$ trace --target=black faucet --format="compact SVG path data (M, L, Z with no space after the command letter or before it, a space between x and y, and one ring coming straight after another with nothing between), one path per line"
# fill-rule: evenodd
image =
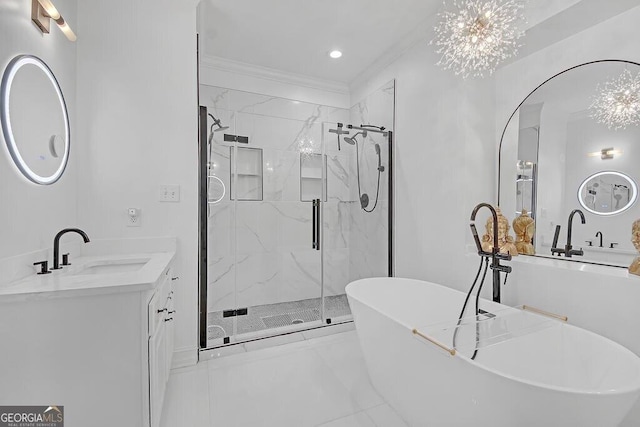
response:
M595 236L596 237L600 236L599 237L600 239L599 246L601 248L603 248L603 235L601 231L598 231Z
M53 256L53 266L52 270L61 269L59 257L59 250L60 238L65 234L69 232L73 232L81 235L85 243L91 242L88 236L84 231L77 228L68 228L64 229L57 233L54 239Z
M564 249L561 249L557 246L561 229L561 225L556 225L553 241L551 249L552 256L556 254L560 255L564 253Z
M478 236L477 230L474 223L470 224L471 229L478 249L478 254L481 256L490 257L492 262L490 266L493 276L493 301L500 303L501 299L500 280L500 273L504 271L507 275L512 272L512 268L508 266L504 266L500 264L500 260L504 260L508 261L512 259L511 254L503 254L499 252L498 235L498 230L499 224L496 210L490 205L486 203L481 203L474 208L471 215L471 221L475 221L477 213L482 207L486 207L491 211L493 219L493 245L491 253L483 251Z
M586 224L586 220L583 212L579 209L575 209L570 213L568 221L568 225L567 240L565 247L564 255L569 258L575 255L581 256L585 254L582 249L578 250L573 250L571 245L572 233L572 228L573 218L577 212L580 215L582 224Z

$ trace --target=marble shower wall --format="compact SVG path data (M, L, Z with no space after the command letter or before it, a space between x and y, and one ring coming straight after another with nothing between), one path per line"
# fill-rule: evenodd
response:
M350 115L346 110L210 86L200 85L200 102L229 129L214 133L212 137L210 174L223 181L226 192L219 203L209 205L208 298L208 311L213 311L319 297L321 293L321 253L311 248L312 202L301 202L299 140L311 140L316 152L321 152L323 135L330 125L323 122L347 122ZM324 278L326 295L342 293L349 280L350 236L352 194L349 187L355 172L354 153L348 150L337 151L336 139L327 139L327 202L323 203L324 231ZM224 133L249 137L249 145L238 144L238 148L247 147L262 149L263 187L262 200L231 200L230 187L233 183L231 157L234 143L224 141ZM243 176L239 164L237 181L246 180L245 185L237 185L245 190L260 183L255 177ZM212 179L209 198L216 200L222 196L224 190L217 180Z
M349 246L350 252L349 281L370 277L388 276L389 224L389 148L388 139L379 134L369 133L364 144L360 146L360 181L361 191L369 195L368 211L374 206L378 177L378 158L375 151L375 144L380 144L382 165L386 169L380 175L380 184L378 206L370 213L363 211L357 202L350 204L349 212L350 234ZM368 124L384 127L389 130L394 130L395 81L392 80L350 108L350 123L355 125ZM358 201L358 187L355 174L351 176L351 199Z

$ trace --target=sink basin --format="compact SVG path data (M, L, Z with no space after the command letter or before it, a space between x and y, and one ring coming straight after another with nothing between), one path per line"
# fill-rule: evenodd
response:
M140 259L130 259L112 260L96 261L89 263L76 272L75 275L85 275L90 274L94 275L99 274L111 274L135 272L141 270L151 258L142 258Z

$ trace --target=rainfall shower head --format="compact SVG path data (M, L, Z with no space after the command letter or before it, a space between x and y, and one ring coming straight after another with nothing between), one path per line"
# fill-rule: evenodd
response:
M344 141L351 145L356 145L357 141L356 139L358 135L362 135L365 139L367 136L367 132L365 131L361 132L356 133L353 137L346 137L345 136Z
M216 129L213 129L212 132L217 132L229 129L229 127L227 126L220 126ZM213 128L213 125L212 126Z
M210 130L213 134L213 132L217 132L229 129L229 127L227 126L223 126L221 125L221 121L220 119L216 119L212 114L208 113L208 115L212 118L214 122L211 126ZM215 126L217 126L216 130L212 128Z

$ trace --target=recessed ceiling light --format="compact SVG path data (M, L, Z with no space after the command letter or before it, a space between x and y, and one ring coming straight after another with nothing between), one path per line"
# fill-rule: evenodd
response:
M342 52L338 50L334 50L329 53L329 56L334 59L340 58L342 56Z

